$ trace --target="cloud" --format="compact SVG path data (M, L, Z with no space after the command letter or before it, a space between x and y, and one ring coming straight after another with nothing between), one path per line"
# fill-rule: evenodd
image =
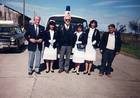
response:
M118 5L120 6L116 6L116 8L140 8L140 5Z
M35 9L36 10L56 10L56 8L52 7L47 7L36 5L31 4L27 3L25 4L26 8L27 8L31 10ZM11 2L7 2L7 4L20 8L22 8L23 4L22 2L17 2L13 1L15 2L12 1Z
M23 0L0 0L0 3L4 3L4 4L8 2L23 2Z
M95 2L89 6L90 5L85 6L86 4L85 5L81 7L81 6L72 10L72 14L79 15L77 16L81 16L86 19L87 19L88 23L91 19L96 19L98 21L99 25L99 27L98 28L102 30L106 30L108 24L112 23L117 24L115 23L119 22L123 24L127 24L129 20L135 19L135 16L139 16L135 15L135 12L130 10L130 11L126 9L120 11L119 7L120 8L128 8L139 7L138 2L136 6L136 4L130 3L132 5L128 5L128 3L123 3L127 1L113 0L115 1L107 0L104 1L98 0L98 2ZM64 9L60 9L62 8L59 6L53 6L49 4L51 3L46 3L46 6L45 4L40 5L33 2L31 3L26 2L26 7L25 14L29 16L29 17L33 17L34 16L34 12L35 10L35 14L41 16L42 25L45 25L47 20L49 17L50 16L56 14L64 14ZM13 0L11 1L9 0L9 2L6 2L7 6L8 6L16 10L17 10L22 13L22 10L23 6L22 2L15 2L18 1L22 1L20 0ZM97 8L96 6L102 7L111 6L113 5L115 7L116 7L115 9L107 8L106 9L102 8ZM91 5L92 5L92 9L91 6ZM93 7L94 6L96 7Z
M115 1L111 0L113 1L103 1L91 4L93 6L105 6L114 4L119 3L125 2L127 1L122 1L116 0L118 1L113 0Z
M32 18L34 15L38 15L41 16L43 25L45 25L47 20L48 20L49 16L56 14L57 14L57 12L62 12L63 13L65 12L61 11L61 9L54 7L49 6L45 7L47 6L43 6L32 4L26 3L25 6L25 14L30 17ZM22 13L23 11L22 12L23 8L23 3L21 2L9 1L11 2L7 2L6 5ZM59 13L59 15L60 14L62 13Z

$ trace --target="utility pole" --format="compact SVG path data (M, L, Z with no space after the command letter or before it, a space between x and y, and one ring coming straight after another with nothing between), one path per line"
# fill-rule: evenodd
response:
M25 0L23 0L23 26L25 29Z
M35 18L36 14L35 9L33 12Z

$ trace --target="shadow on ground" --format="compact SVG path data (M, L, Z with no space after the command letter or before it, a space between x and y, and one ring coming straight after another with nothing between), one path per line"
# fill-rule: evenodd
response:
M58 65L59 60L56 60L54 63L53 68L54 66L54 70L57 69L59 69L59 63ZM40 67L40 71L44 71L46 68L45 62L41 64ZM93 65L91 70L94 71L95 69L99 70L100 69L100 65ZM81 63L80 67L80 71L84 71L85 68L83 63L82 65ZM74 68L74 64L71 60L71 62L69 70L72 70L70 69Z

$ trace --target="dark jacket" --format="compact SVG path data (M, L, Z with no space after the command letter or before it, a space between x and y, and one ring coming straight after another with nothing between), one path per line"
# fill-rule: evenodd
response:
M62 46L72 46L73 44L74 28L73 24L72 26L71 24L68 30L66 30L64 25L63 25L59 27L59 44L60 48Z
M86 34L83 32L79 37L78 41L81 41L83 43L81 44L85 46L86 44ZM75 45L77 40L77 36L75 32L74 34L73 43L73 49Z
M30 38L37 39L43 39L43 37L44 27L40 25L39 26L39 33L37 36L34 25L29 25L26 33L25 32L25 37L28 42L29 42L28 45L28 50L31 51L36 51L37 45L38 47L38 48L41 52L42 48L42 43L33 43L29 41Z
M51 39L50 32L48 31L44 31L43 42L44 40L44 45L45 47L49 47L51 43L48 41ZM58 46L58 38L59 40L58 32L56 30L54 33L53 39L56 40L53 45L53 48L57 48Z
M100 33L98 29L95 29L93 34L92 37L92 42L95 41L97 42L92 46L95 48L99 48L100 37ZM88 38L89 30L91 29L87 29L86 32L86 44L88 40Z
M120 32L115 32L115 52L120 52L121 46L121 39ZM102 37L101 39L100 46L100 50L103 50L103 52L106 48L108 40L109 32L105 32Z

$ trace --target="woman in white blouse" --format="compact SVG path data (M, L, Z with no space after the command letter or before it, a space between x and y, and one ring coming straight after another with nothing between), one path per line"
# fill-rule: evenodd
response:
M44 39L44 44L45 50L44 51L43 58L46 63L46 68L47 66L46 70L46 73L50 72L48 71L54 72L53 68L53 64L56 59L57 61L57 53L58 39L58 34L56 30L56 26L55 21L50 21L47 27L45 33L44 31L44 36L43 41Z
M96 61L96 48L100 47L99 46L100 37L100 33L98 29L96 29L97 25L97 21L95 20L91 20L89 26L89 27L86 31L86 40L87 42L85 52L85 70L83 74L87 74L90 75L91 73L91 69L94 61Z
M74 42L73 47L74 45L73 52L73 59L72 60L75 64L75 71L72 72L76 72L77 75L79 75L79 70L81 63L84 63L84 58L85 48L86 40L85 33L83 31L83 25L82 24L78 24L76 28L76 30L74 34Z

